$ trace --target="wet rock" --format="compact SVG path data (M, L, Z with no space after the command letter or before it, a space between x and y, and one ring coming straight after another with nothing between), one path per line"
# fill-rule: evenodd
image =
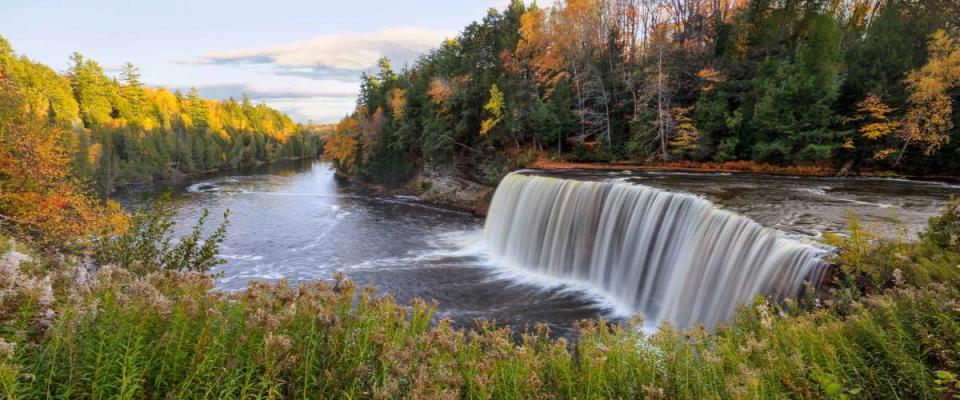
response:
M418 198L423 201L454 207L471 211L482 216L486 214L493 192L494 188L467 179L455 170L442 168L426 167L410 184L410 190L417 194Z

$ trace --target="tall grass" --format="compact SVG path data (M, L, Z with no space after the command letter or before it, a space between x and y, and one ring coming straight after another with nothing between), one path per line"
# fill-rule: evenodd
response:
M698 328L680 330L665 324L653 335L643 333L639 316L625 323L582 321L576 341L553 339L544 325L516 337L511 330L480 321L473 329L455 329L449 320L434 320L435 305L420 301L404 306L370 288L359 288L344 276L296 286L255 282L239 293L213 291L213 279L204 268L171 267L124 258L135 269L106 265L89 274L77 267L57 273L56 316L41 326L43 302L23 293L18 310L5 306L0 357L0 393L7 398L187 399L226 398L447 398L451 399L522 398L676 398L680 399L857 398L937 399L957 395L956 373L960 364L960 293L954 227L932 227L922 241L889 243L858 235L832 239L839 247L840 277L832 292L774 304L761 297L741 309L733 320L711 332ZM178 244L158 253L141 246L132 246L156 261ZM197 234L188 247L204 248ZM0 280L3 291L17 283ZM199 255L198 262L209 266L210 259Z
M332 284L321 282L297 286L253 284L244 292L230 295L212 291L212 279L200 273L161 271L142 277L112 266L98 271L89 282L72 288L55 324L36 345L21 348L3 366L19 369L20 378L3 390L14 398L486 398L835 398L856 397L938 399L932 371L957 368L956 338L960 337L960 315L957 289L938 284L922 289L895 289L858 304L853 315L841 317L825 309L791 315L791 311L759 301L713 335L699 328L681 332L666 325L650 337L640 332L638 319L623 325L594 321L582 323L577 343L551 339L544 327L523 335L518 344L509 330L485 325L467 331L453 329L447 320L430 326L434 306L417 301L408 308L340 277Z

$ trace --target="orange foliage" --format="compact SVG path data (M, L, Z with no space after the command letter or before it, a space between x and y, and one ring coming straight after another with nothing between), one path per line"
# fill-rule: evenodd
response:
M528 57L537 81L548 88L566 76L564 50L559 41L562 39L562 33L557 31L554 26L548 23L544 9L535 8L521 15L521 24L520 28L521 38L518 44L517 53L522 56Z
M390 93L388 101L392 111L395 119L402 119L404 115L406 108L407 103L406 94L405 90L401 88L394 88Z
M327 158L335 161L340 169L348 174L352 174L355 163L356 154L358 146L358 141L355 136L357 134L358 122L356 116L350 116L340 121L336 126L334 130L326 139L326 143L324 149L324 154Z
M428 94L433 102L438 105L443 103L452 95L453 91L452 87L449 81L440 77L433 77L429 83Z
M954 127L951 118L953 109L950 91L960 85L960 43L943 30L938 30L933 34L928 46L930 57L927 64L918 70L910 72L905 82L912 91L908 100L910 104L901 133L902 138L906 143L917 142L924 144L925 154L930 155L950 141L949 130Z
M45 120L30 113L20 99L16 86L0 76L0 133L3 139L0 143L0 217L4 228L25 234L46 245L60 246L76 241L82 241L94 235L117 233L126 227L126 217L117 203L110 201L104 204L87 192L82 184L72 177L69 154L60 144L61 133L58 129L47 125Z

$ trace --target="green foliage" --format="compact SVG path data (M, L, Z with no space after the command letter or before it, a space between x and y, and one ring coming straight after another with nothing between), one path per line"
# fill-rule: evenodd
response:
M317 157L323 145L318 127L297 125L287 116L263 104L253 105L245 96L241 104L232 99L220 102L202 99L195 88L186 96L144 86L136 67L129 63L124 65L119 80L107 76L99 64L75 52L71 57L71 66L64 76L43 65L15 55L9 44L0 37L0 79L9 80L20 88L18 95L30 111L45 118L50 126L64 130L63 145L73 157L74 174L83 179L93 180L100 193L107 196L117 187L134 182L143 182L182 173L190 173L294 158Z
M925 173L953 170L956 142L926 156L914 150L902 155L913 163L877 162L877 154L887 157L901 144L895 134L883 141L861 141L848 124L857 114L855 105L874 93L889 102L892 122L904 117L909 93L904 81L908 73L924 66L929 57L926 43L916 39L948 27L960 14L957 5L944 0L833 3L809 0L783 2L752 0L729 11L689 5L692 15L678 16L641 33L645 43L633 43L631 18L642 18L651 10L602 2L561 2L547 9L515 3L502 11L492 12L403 71L393 71L384 59L379 74L363 77L357 110L350 118L360 121L373 120L380 110L391 110L395 98L402 92L404 113L386 113L375 135L358 123L350 136L357 141L355 152L364 154L342 172L382 184L397 185L404 182L392 172L405 162L411 171L430 163L457 167L468 176L486 177L504 150L526 146L582 161L607 161L626 157L643 161L672 158L723 161L752 160L770 164L838 167L848 161L867 168L899 168ZM607 24L593 17L615 12Z
M217 257L219 246L225 238L229 211L224 212L223 220L219 226L205 238L201 238L203 227L209 215L206 209L189 234L179 239L178 243L172 245L172 236L175 223L173 219L175 208L168 194L132 216L130 228L123 234L116 237L102 238L96 240L94 260L101 266L112 265L142 276L162 270L207 272L216 266L224 264L225 260Z
M960 249L960 198L953 198L947 204L941 215L931 218L928 223L928 229L922 236L925 242L937 247L955 251Z
M936 384L936 391L944 398L960 399L960 382L955 374L948 371L936 371L934 383Z

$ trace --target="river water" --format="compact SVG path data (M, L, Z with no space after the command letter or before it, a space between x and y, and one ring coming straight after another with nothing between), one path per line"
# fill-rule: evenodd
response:
M129 189L117 195L119 202L134 209L167 191L172 193L177 209L177 230L185 233L206 208L211 211L211 229L226 208L231 212L228 236L222 247L222 256L229 262L220 268L219 289L242 290L250 280L291 281L329 279L340 270L361 285L373 285L404 303L418 297L439 302L438 316L450 318L459 326L470 326L477 319L494 320L521 330L538 322L547 323L556 335L569 335L574 321L599 316L622 318L608 297L588 285L546 278L503 267L490 259L483 235L484 219L463 212L424 203L408 197L357 193L338 180L328 163L300 160L211 175L186 182ZM803 241L813 241L825 231L842 231L848 211L856 212L865 222L880 225L889 236L895 234L889 223L899 218L903 229L913 236L951 195L960 194L960 185L944 182L874 178L852 179L753 175L577 171L561 173L528 170L527 174L560 176L565 178L633 183L697 195L717 205Z

